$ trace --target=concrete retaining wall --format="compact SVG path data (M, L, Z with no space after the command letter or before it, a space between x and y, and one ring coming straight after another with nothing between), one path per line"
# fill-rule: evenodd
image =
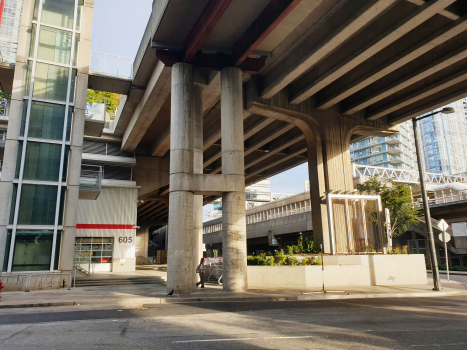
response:
M428 284L424 257L421 253L412 255L384 255L340 256L334 259L325 259L325 268L323 273L321 266L248 266L248 288L261 287L288 288L307 288L322 287L324 278L325 286L356 286L411 285Z

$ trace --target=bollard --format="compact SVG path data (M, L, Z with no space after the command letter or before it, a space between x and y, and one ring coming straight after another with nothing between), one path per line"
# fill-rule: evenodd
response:
M0 295L1 293L1 289L4 288L3 284L0 278ZM1 295L0 297L1 299Z

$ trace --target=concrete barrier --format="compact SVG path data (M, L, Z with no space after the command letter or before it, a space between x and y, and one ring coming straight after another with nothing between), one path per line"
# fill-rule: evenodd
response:
M321 266L316 265L308 266L248 266L248 284L249 288L260 287L283 288L307 288L322 287L324 278L325 286L380 286L413 285L428 284L424 257L421 253L412 255L356 255L332 257L325 258L325 268L323 273Z

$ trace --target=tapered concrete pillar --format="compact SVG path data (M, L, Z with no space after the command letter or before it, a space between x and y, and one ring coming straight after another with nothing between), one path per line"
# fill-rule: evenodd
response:
M195 174L203 174L203 124L202 101L202 88L196 84L194 87L193 102L193 134L194 156L194 161L193 168ZM194 263L196 267L203 255L203 244L202 240L203 230L203 195L194 195L193 237L194 257ZM195 271L192 272L195 273L195 280L197 277Z
M228 67L221 70L221 127L222 149L222 175L244 175L244 151L243 128L243 106L242 83L242 73L240 69L235 67ZM235 192L224 193L222 197L223 213L223 290L233 292L246 292L247 286L246 228L245 211L245 191Z
M194 269L193 224L193 206L194 196L192 192L184 191L174 191L170 189L169 200L168 251L167 284L169 290L174 290L178 293L190 293L194 287ZM193 88L193 74L191 65L184 63L173 64L172 70L171 111L170 169L171 179L174 174L187 173L193 173L193 121L192 110ZM174 181L170 180L171 186Z

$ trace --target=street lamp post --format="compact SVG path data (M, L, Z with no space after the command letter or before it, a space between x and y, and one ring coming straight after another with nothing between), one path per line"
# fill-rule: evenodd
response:
M437 291L441 291L438 266L433 232L431 220L430 210L427 197L425 185L425 173L423 165L419 142L418 136L417 121L434 115L440 112L436 111L424 116L412 119L415 142L416 153L418 164L421 189L426 226L430 243L430 251L432 270L434 287L433 290ZM441 110L441 113L446 114L450 114L454 112L454 109L451 107L446 107Z

